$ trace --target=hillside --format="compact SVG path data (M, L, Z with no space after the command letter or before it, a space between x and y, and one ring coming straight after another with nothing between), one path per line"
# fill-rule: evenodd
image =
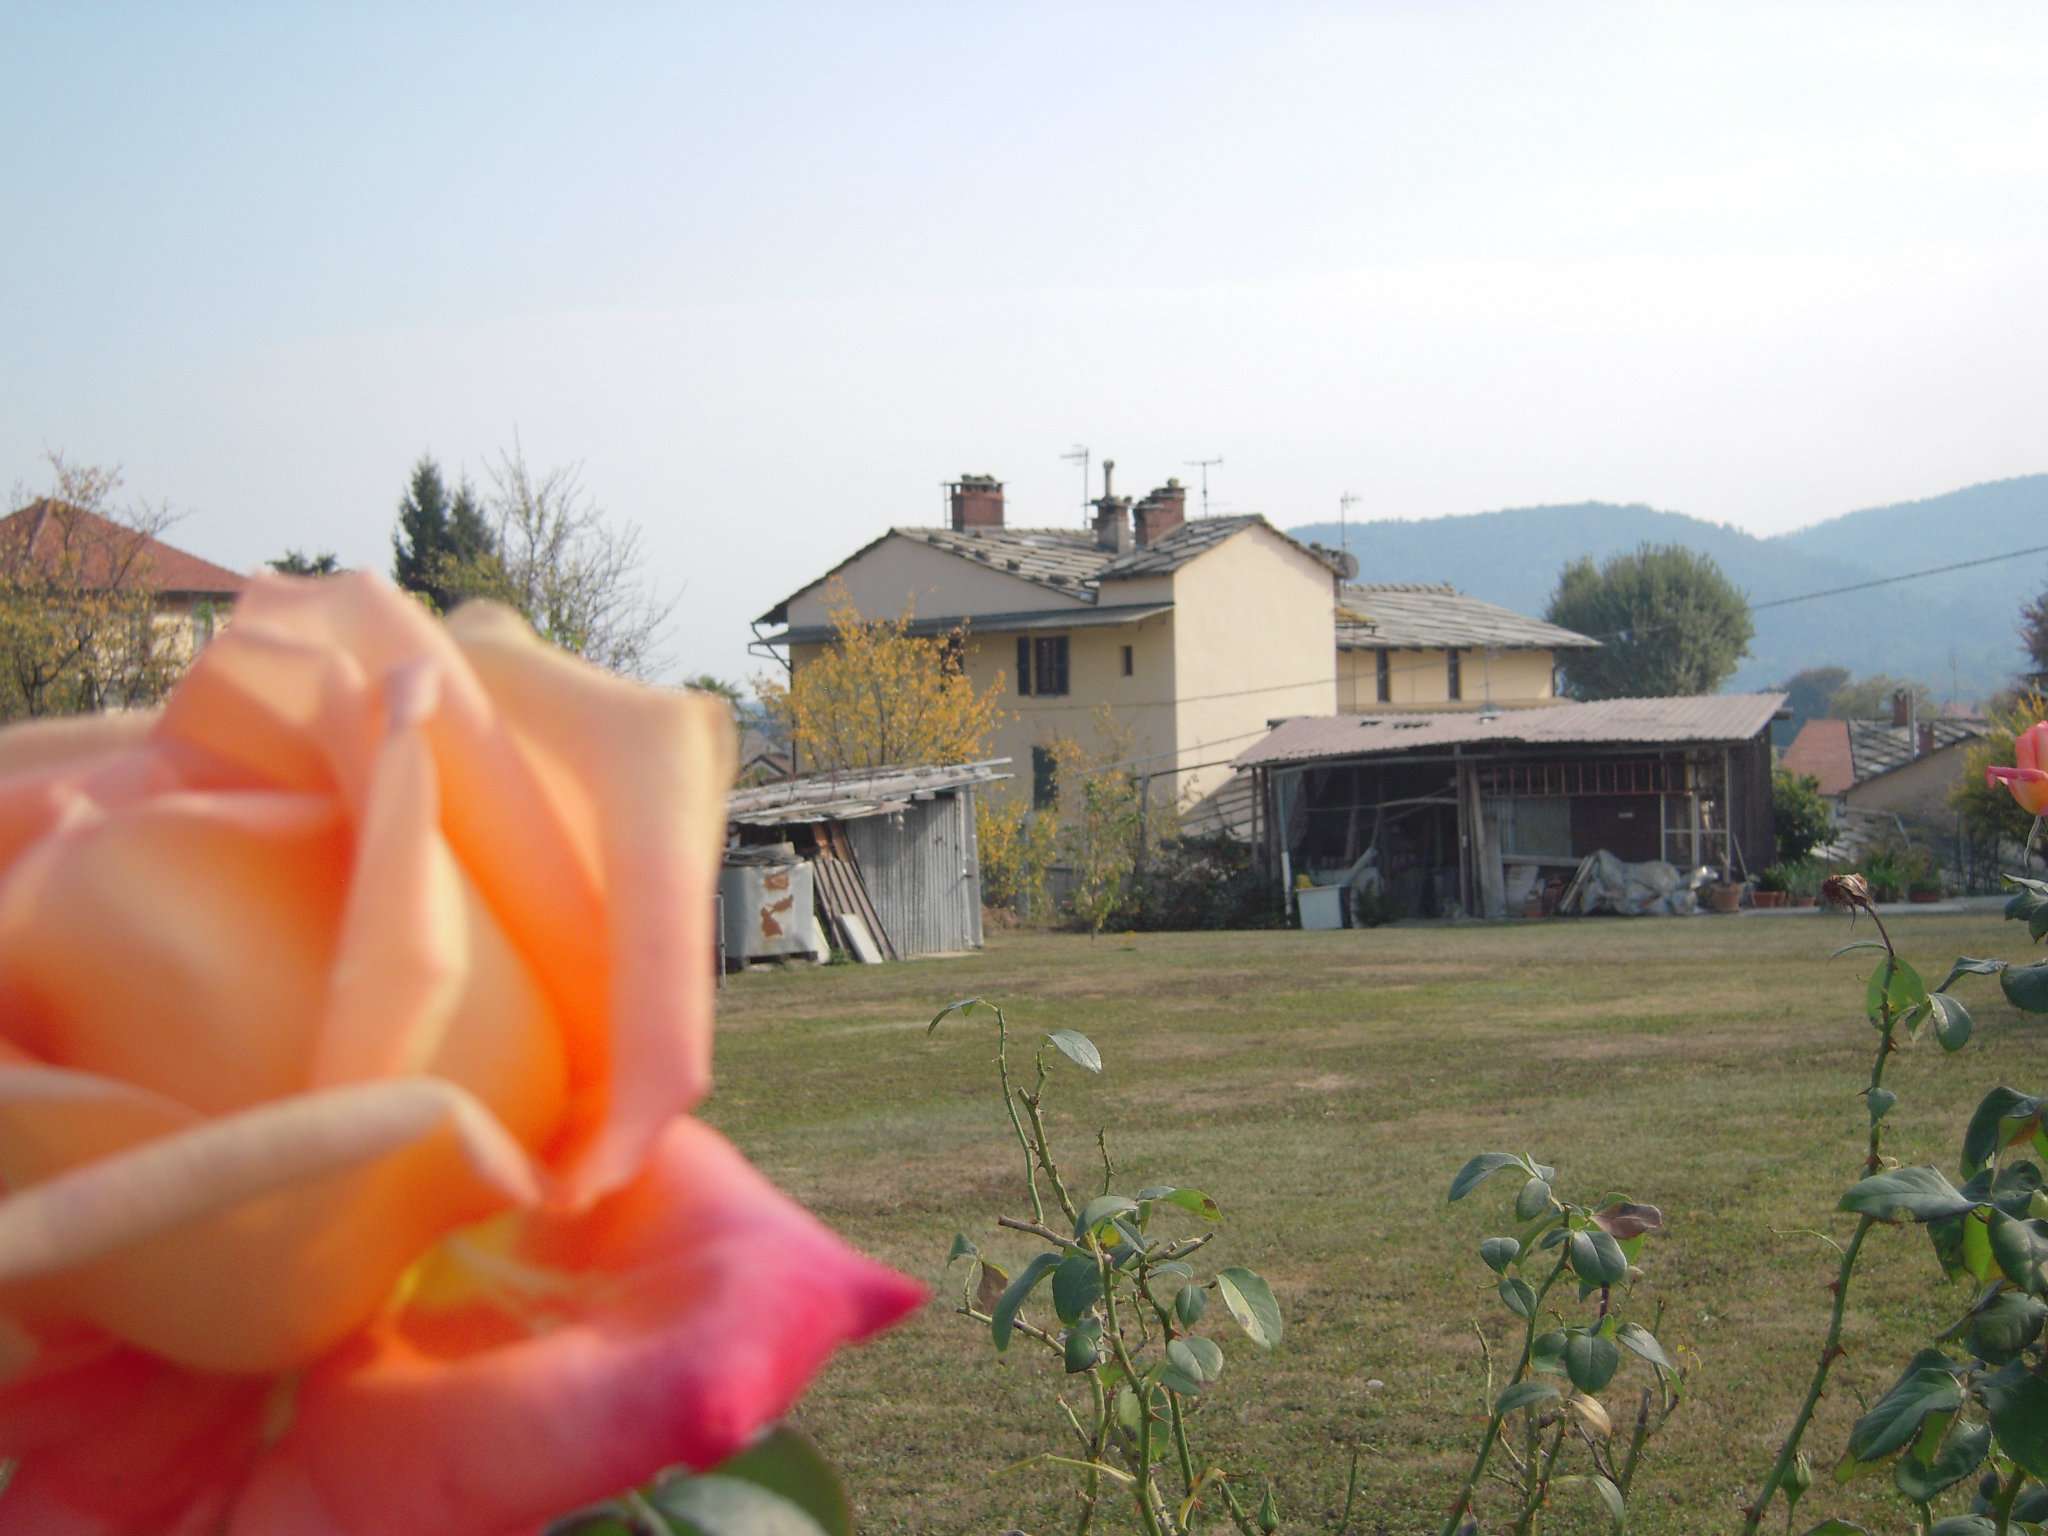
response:
M1468 593L1540 616L1564 562L1585 553L1601 559L1644 543L1678 543L1709 555L1755 603L2048 543L2048 474L1973 486L1928 500L1860 510L1769 539L1684 514L1600 503L1523 508L1463 516L1351 523L1348 540L1365 580L1451 581ZM2048 585L2048 555L1760 612L1750 655L1728 685L1732 688L1768 687L1805 666L1834 663L1860 674L1880 671L1924 680L1940 696L1980 697L2009 684L2024 658L2016 634L2020 606ZM1294 536L1333 545L1339 540L1335 522L1290 528Z

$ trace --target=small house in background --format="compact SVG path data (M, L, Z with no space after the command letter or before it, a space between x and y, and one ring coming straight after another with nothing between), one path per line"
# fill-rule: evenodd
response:
M243 576L148 534L67 502L44 497L0 518L0 563L11 569L34 568L86 591L148 591L159 633L180 664L187 662L227 619L232 605L248 584Z
M1912 695L1896 694L1889 720L1809 719L1781 758L1785 770L1815 779L1821 793L1833 802L1837 826L1834 848L1845 858L1897 834L1935 849L1951 866L1968 864L1966 841L1960 834L1950 796L1965 774L1967 749L1989 729L1984 717L1971 713L1918 716Z
M1491 707L1520 707L1555 702L1558 652L1599 648L1596 640L1462 593L1449 584L1347 584L1341 589L1337 619L1338 710L1359 713L1383 707L1481 710Z
M1252 776L1267 869L1290 892L1304 875L1313 884L1343 883L1369 865L1375 886L1402 916L1505 915L1600 851L1629 863L1661 861L1685 870L1707 865L1742 877L1774 862L1769 727L1784 706L1784 694L1769 693L1574 702L1521 710L1355 714L1289 719L1238 758L1238 769Z
M732 792L727 803L731 833L725 893L727 964L804 948L795 929L815 923L815 932L863 960L901 959L979 949L984 941L975 806L975 791L1009 778L1007 758L968 764L818 773ZM804 867L799 879L765 882L741 871L758 870L764 861ZM807 886L814 910L794 910L807 904L790 893ZM764 906L747 893L760 885Z

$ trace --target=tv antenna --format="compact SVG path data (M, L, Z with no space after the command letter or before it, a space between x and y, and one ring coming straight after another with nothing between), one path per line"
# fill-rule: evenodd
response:
M1211 466L1221 465L1225 460L1221 456L1214 458L1183 462L1188 467L1198 467L1201 471L1201 489L1202 516L1206 518L1209 514L1209 500L1208 471Z
M1340 517L1340 551L1348 556L1348 514L1350 507L1358 503L1361 497L1348 491L1341 494L1339 499Z
M1091 452L1088 446L1076 444L1072 449L1059 457L1065 462L1079 462L1082 488L1082 497L1081 504L1084 514L1083 521L1085 525L1088 520L1089 496L1089 472Z

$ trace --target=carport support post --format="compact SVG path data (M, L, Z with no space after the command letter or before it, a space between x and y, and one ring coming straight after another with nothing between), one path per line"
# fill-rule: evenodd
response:
M1471 821L1473 794L1472 776L1469 765L1462 760L1454 747L1458 813L1457 818L1459 865L1459 898L1461 911L1468 916L1472 915L1471 891L1472 887L1472 857L1473 841Z

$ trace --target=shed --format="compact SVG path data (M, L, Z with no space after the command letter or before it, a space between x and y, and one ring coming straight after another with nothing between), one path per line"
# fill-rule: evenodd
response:
M850 949L858 946L849 929L866 929L883 958L903 958L976 949L983 945L981 887L974 798L977 787L1011 777L1007 757L968 764L822 772L731 793L727 814L736 843L788 842L817 866L814 884L823 922Z
M1372 853L1385 888L1410 915L1504 914L1514 870L1537 879L1570 871L1587 855L1604 849L1627 861L1663 860L1682 867L1709 865L1741 875L1774 860L1768 729L1785 704L1776 693L1594 701L1493 712L1408 712L1299 718L1283 722L1235 762L1255 778L1267 868L1287 887L1300 874L1336 876Z

